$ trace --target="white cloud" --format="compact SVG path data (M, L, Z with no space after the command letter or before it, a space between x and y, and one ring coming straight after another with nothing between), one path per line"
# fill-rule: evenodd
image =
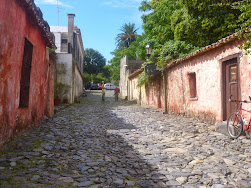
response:
M116 8L138 8L140 4L140 2L143 0L108 0L104 2L104 5L110 6Z
M57 5L57 4L61 6L67 7L71 7L71 6L58 0L59 1L55 0L35 0L35 3L38 4L44 4Z

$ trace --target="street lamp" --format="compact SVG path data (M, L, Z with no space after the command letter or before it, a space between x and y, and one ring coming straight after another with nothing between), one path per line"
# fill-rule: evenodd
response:
M152 44L148 44L147 46L146 44L146 52L148 59L149 59L152 53L153 49L151 45Z

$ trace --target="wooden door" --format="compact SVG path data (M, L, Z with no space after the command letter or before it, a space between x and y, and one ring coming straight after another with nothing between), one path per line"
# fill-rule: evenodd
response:
M238 107L238 102L232 102L230 103L228 99L229 99L230 95L232 95L232 100L238 100L240 99L239 88L239 68L237 60L237 58L234 58L224 62L223 69L223 82L224 98L223 100L225 104L224 106L223 119L223 120L227 120L230 114L236 111Z

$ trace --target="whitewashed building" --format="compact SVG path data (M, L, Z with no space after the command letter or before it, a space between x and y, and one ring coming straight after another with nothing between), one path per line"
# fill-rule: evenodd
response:
M75 14L67 14L68 18L68 26L51 26L51 32L53 32L55 36L55 43L57 48L56 53L57 51L57 57L55 75L55 80L71 87L68 92L64 98L68 99L69 103L73 103L83 92L83 73L84 59L85 53L80 29L74 25L74 20Z

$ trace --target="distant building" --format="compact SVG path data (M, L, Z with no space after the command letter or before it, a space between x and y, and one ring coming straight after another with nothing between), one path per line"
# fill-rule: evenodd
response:
M74 26L74 20L75 14L68 14L68 26L51 26L51 30L55 36L55 43L57 47L57 56L55 76L55 80L64 84L70 86L69 92L64 97L68 99L69 103L73 103L75 99L82 95L83 89L83 74L84 58L85 54L82 39L81 33L80 29Z
M129 60L128 55L125 55L120 61L120 84L119 84L121 96L124 98L133 99L133 96L130 96L131 93L129 92L130 90L129 85L129 81L128 76L135 71L140 68L144 61L134 60Z
M49 25L43 19L42 11L34 4L34 1L18 0L0 0L0 84L0 147L17 133L24 130L30 126L41 122L45 116L53 116L54 104L53 96L54 90L54 62L49 60L49 53L46 48L47 47L54 48L53 35L50 31Z

